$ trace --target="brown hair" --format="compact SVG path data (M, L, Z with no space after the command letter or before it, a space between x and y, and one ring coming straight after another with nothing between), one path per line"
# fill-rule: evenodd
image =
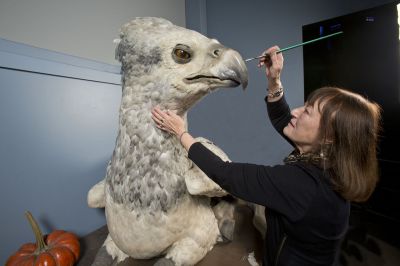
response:
M323 87L310 94L306 103L310 105L318 104L321 115L319 133L320 147L315 150L327 158L327 163L335 188L345 199L358 202L367 200L372 193L378 180L377 148L378 136L380 129L380 116L381 110L379 105L370 101L358 94L343 89L332 87Z

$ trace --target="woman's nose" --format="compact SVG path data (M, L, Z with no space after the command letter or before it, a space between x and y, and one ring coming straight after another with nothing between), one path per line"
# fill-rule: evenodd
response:
M296 118L302 114L304 112L305 106L301 106L303 107L298 107L293 109L291 112L292 116Z

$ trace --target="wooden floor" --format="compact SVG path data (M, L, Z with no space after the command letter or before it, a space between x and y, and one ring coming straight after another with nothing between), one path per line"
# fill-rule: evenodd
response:
M236 222L234 238L232 242L224 244L218 244L196 265L201 266L211 265L228 266L246 266L250 265L247 259L249 253L254 252L259 264L261 265L260 261L262 249L262 239L260 233L256 230L252 224L252 216L253 212L246 205L237 205L235 213L235 218ZM81 239L81 258L78 262L77 266L86 266L91 265L98 250L103 243L108 233L107 227L104 226ZM154 264L157 260L157 258L149 260L139 260L129 259L122 264L125 266L149 266Z

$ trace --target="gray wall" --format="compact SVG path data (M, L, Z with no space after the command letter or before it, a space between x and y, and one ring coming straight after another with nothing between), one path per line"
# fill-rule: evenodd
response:
M117 38L120 26L137 16L150 16L163 17L180 26L185 26L185 9L184 0L107 0L70 0L66 1L58 0L0 0L0 38L25 43L38 47L113 64L118 64L114 59L114 48L113 39Z
M87 206L86 197L88 190L104 177L106 167L114 147L118 122L118 112L121 95L119 67L68 56L29 46L0 39L0 177L1 181L0 192L0 264L4 263L6 259L24 243L34 241L34 236L24 215L25 210L29 210L37 219L44 233L59 229L71 231L83 236L105 224L103 210L91 209Z
M0 178L2 182L0 189L0 265L23 243L33 241L33 234L23 214L25 210L30 210L37 219L45 234L57 228L73 231L81 237L105 224L104 211L87 208L86 197L89 188L104 177L106 166L114 148L118 121L118 110L121 94L119 66L104 64L97 61L118 64L114 59L115 44L111 41L117 37L120 26L137 16L151 16L164 17L181 26L185 26L185 0L118 0L114 1L100 0L67 1L53 0L0 0Z
M314 0L302 1L290 0L276 1L254 0L250 1L232 0L186 0L186 6L187 26L200 31L210 37L216 38L222 43L240 52L244 58L252 57L260 54L265 49L275 44L283 48L302 41L302 26L308 24L357 11L390 2L382 0ZM281 163L283 159L292 149L273 129L266 117L265 105L263 100L266 94L266 82L264 71L256 67L257 61L252 61L247 64L249 72L249 85L245 93L238 88L218 91L204 99L190 111L188 118L191 131L194 135L209 138L224 150L235 161L265 164ZM292 108L303 104L303 72L302 49L298 48L284 53L285 63L282 79L286 97ZM200 20L199 16L205 17Z

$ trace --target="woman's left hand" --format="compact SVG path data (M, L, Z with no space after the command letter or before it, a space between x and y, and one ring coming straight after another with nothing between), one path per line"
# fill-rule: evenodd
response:
M185 121L182 118L172 111L168 110L167 111L163 111L158 107L154 107L151 112L152 114L152 118L156 124L158 128L173 134L177 136L179 136L184 132L186 131Z

